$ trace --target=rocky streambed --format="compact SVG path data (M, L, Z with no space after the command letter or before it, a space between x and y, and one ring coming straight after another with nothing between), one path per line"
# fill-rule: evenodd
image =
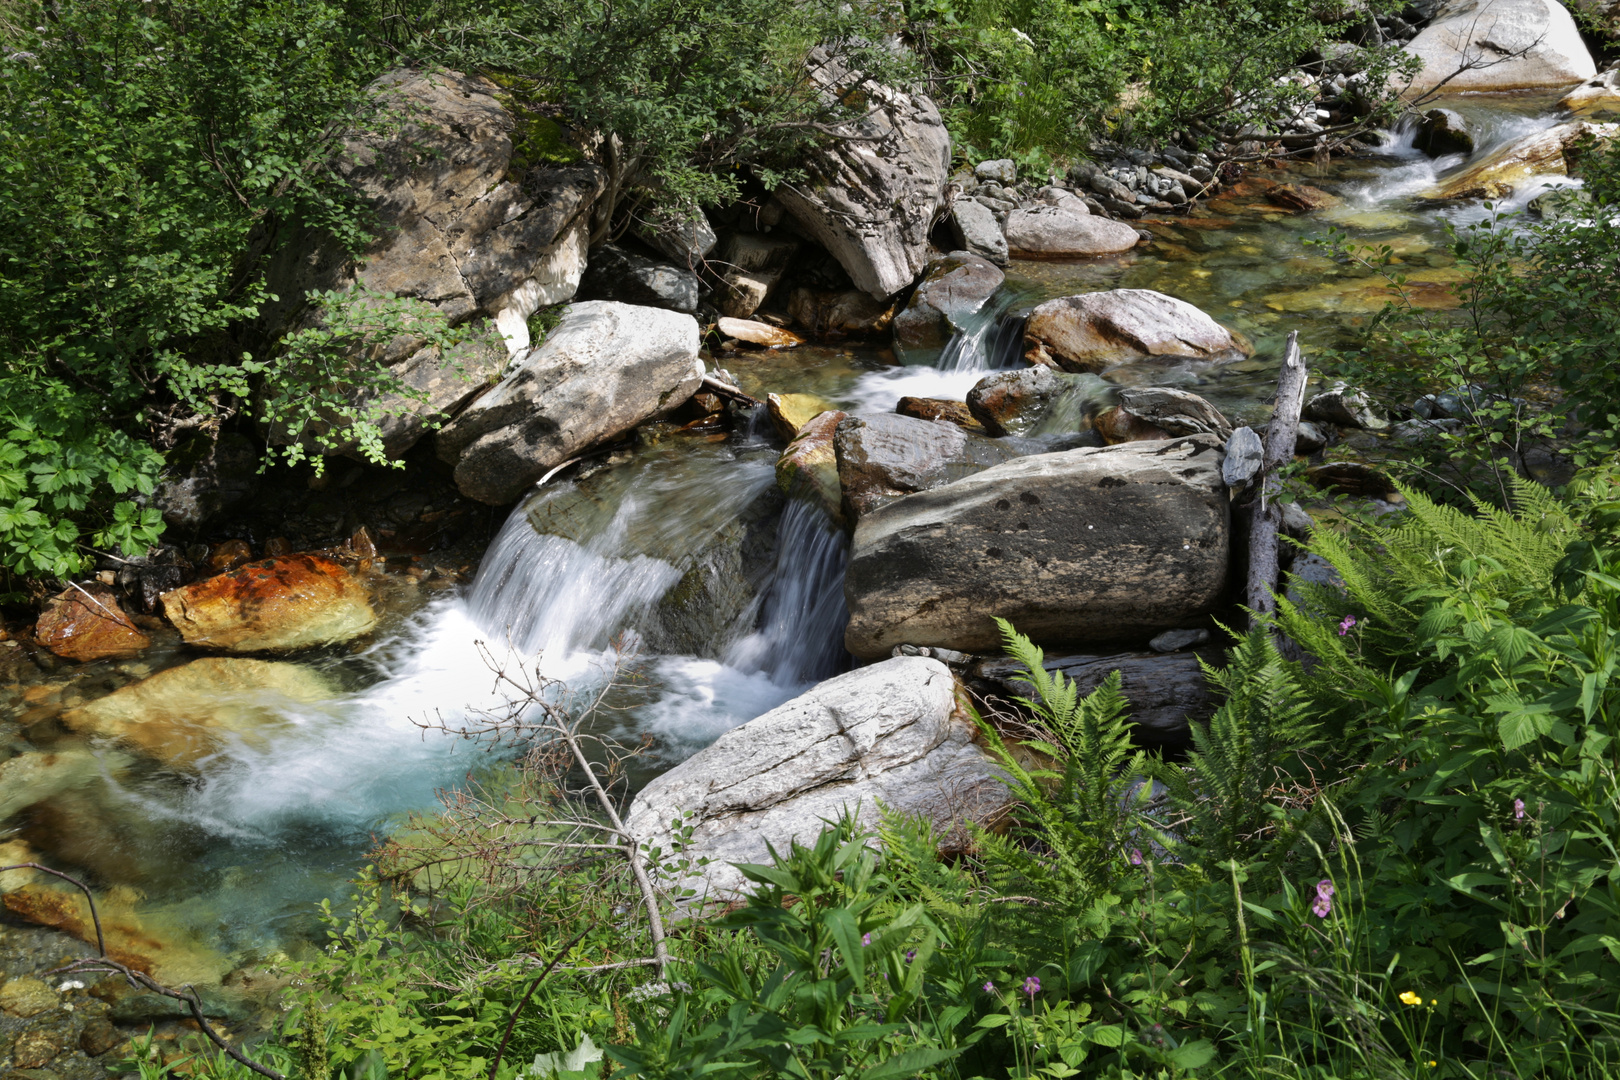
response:
M526 319L556 282L585 272L575 213L594 181L586 169L552 192L543 222L513 193L505 224L531 229L544 266L469 280L468 311L482 305L508 333L508 358L489 361L496 386L472 400L423 376L454 420L392 472L337 460L326 477L251 482L220 450L166 492L182 542L148 561L108 564L0 642L0 865L34 860L81 875L96 889L110 953L167 981L207 985L225 1022L251 1031L249 1002L274 985L264 969L315 947L314 902L341 893L375 839L434 801L434 790L499 764L443 732L505 702L491 667L536 658L544 675L587 687L623 655L640 678L615 692L615 734L652 740L634 775L633 827L650 839L684 810L716 859L748 859L845 804L879 798L951 826L997 813L1000 786L976 744L961 692L1021 692L997 650L990 615L1011 617L1086 687L1120 667L1146 743L1174 746L1210 704L1195 658L1234 599L1241 555L1221 466L1230 431L1266 419L1284 337L1297 329L1306 350L1342 343L1390 298L1384 283L1301 244L1332 226L1393 250L1425 306L1457 306L1443 225L1478 220L1482 194L1521 205L1561 177L1571 115L1552 92L1542 97L1469 97L1446 103L1470 130L1475 149L1430 156L1416 128L1359 157L1250 170L1178 215L1147 209L1123 222L1096 212L1093 175L1040 185L1039 204L994 206L1018 176L959 177L955 230L893 224L916 264L868 259L868 283L824 269L861 239L780 224L816 209L777 207L777 225L722 228L706 241L730 269L700 283L678 235L592 260L598 279L539 348L528 349ZM0 876L0 1059L34 1080L90 1075L138 1029L178 1034L179 1017L111 990L43 977L94 937L82 898L32 871ZM1326 488L1388 495L1365 464L1401 450L1380 420L1322 385L1302 441ZM938 158L925 113L905 109L911 153ZM698 337L698 296L716 301L716 333Z

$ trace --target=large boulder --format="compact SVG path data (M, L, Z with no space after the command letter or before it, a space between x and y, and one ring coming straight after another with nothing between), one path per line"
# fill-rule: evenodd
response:
M690 271L657 261L619 245L608 243L590 249L588 267L580 282L577 296L583 300L604 300L667 309L690 314L697 310L700 284L696 275Z
M993 212L990 208L972 198L959 198L953 203L948 220L950 230L958 247L983 257L997 266L1006 266L1009 261L1009 248L1004 233Z
M966 431L948 422L922 420L890 413L848 417L838 423L834 443L846 517L853 522L880 506L914 492L923 491L1012 459L1019 452L1010 446Z
M1093 421L1109 443L1169 438L1195 434L1212 434L1224 442L1232 433L1231 423L1206 399L1185 390L1156 387L1130 387L1120 392L1118 405Z
M1010 255L1016 258L1037 259L1053 259L1116 254L1134 248L1141 240L1136 230L1123 222L1090 214L1083 200L1071 194L1059 203L1009 211L1003 230Z
M136 627L120 606L111 589L96 582L82 586L74 584L50 600L36 623L35 640L58 656L81 662L102 659L133 657L150 645L150 639Z
M925 263L929 234L942 209L951 156L950 139L935 105L927 98L883 86L841 66L818 48L811 53L809 74L814 87L828 99L859 100L865 115L839 129L857 139L834 141L810 154L803 164L809 179L780 187L775 194L803 231L837 258L858 289L882 300L912 284Z
M1620 67L1614 67L1578 85L1561 99L1559 106L1581 118L1599 119L1620 117Z
M337 696L338 688L328 676L304 665L233 657L208 657L166 670L61 715L62 724L76 733L109 739L171 766L187 767L219 751L228 742L239 740L263 750L268 746L268 735L293 723L288 714L304 713Z
M536 129L514 143L517 121L501 103L494 82L453 72L404 69L382 76L371 87L378 111L403 117L397 124L379 124L345 138L335 167L377 216L377 238L355 259L337 239L311 226L280 237L266 276L269 289L278 299L266 305L259 324L268 348L284 333L317 323L320 313L305 301L309 291L344 290L356 285L390 296L422 301L455 326L482 315L492 317L513 353L528 346L527 317L540 308L572 297L584 270L590 211L605 185L605 174L597 166L532 164L528 158L576 156L550 120L535 119L524 127ZM425 418L452 414L506 361L501 349L476 342L445 356L404 335L357 363L385 363L427 400L389 402L405 411L382 421L384 449L399 454L422 435ZM551 134L555 152L543 156L532 147L542 127Z
M161 595L163 612L189 645L237 653L290 651L345 642L373 630L377 620L365 587L341 564L319 555L295 554L254 562Z
M956 251L930 261L905 308L893 321L895 340L903 348L930 349L942 347L962 326L964 318L979 310L1004 282L1005 274L987 259L968 251Z
M1026 356L1032 362L1076 372L1095 372L1114 365L1159 356L1186 357L1208 360L1234 359L1251 355L1254 349L1245 337L1224 327L1193 305L1152 290L1119 289L1053 299L1035 307L1025 325Z
M1485 157L1446 177L1422 194L1430 199L1497 199L1507 197L1534 177L1573 175L1577 164L1576 148L1588 137L1608 142L1620 134L1620 124L1577 121L1555 126L1523 137L1501 147Z
M1444 83L1447 93L1512 91L1566 87L1596 74L1595 65L1568 10L1557 0L1445 0L1431 22L1403 50L1419 58L1423 66L1404 93L1415 96Z
M456 486L468 497L496 506L511 502L547 471L590 446L619 435L684 403L698 389L704 370L699 350L699 326L691 316L666 310L601 301L572 303L544 343L520 358L514 371L471 405L437 436L439 457L454 466Z
M960 703L955 679L944 663L924 657L898 657L830 679L777 708L721 736L715 743L649 783L632 801L625 827L638 842L672 852L676 827L691 830L680 853L694 862L707 857L709 864L678 885L699 889L699 900L726 900L747 887L733 863L769 863L769 848L785 852L794 840L810 845L826 825L847 810L868 825L877 825L881 808L928 819L942 834L961 833L965 823L988 821L1005 808L1008 798L1001 776L974 742L975 730Z
M1204 675L1197 652L1142 652L1111 655L1048 656L1042 666L1073 681L1081 695L1090 694L1116 670L1121 674L1121 692L1129 703L1129 715L1137 742L1152 745L1175 745L1190 741L1192 721L1206 721L1215 710L1215 699ZM1007 695L1034 699L1036 692L1018 661L1002 658L980 663L973 673L994 683Z
M1062 372L1045 365L992 373L980 380L967 394L966 406L992 436L1026 436L1083 430L1088 426L1090 413L1112 394L1112 388L1095 375L1079 375Z
M997 650L1001 638L992 617L1001 616L1037 641L1048 646L1140 640L1211 612L1223 596L1228 576L1230 529L1227 493L1221 477L1221 440L1204 435L1156 443L1131 443L1020 458L873 510L856 526L846 580L847 648L861 659L884 656L897 644L940 646L965 652Z

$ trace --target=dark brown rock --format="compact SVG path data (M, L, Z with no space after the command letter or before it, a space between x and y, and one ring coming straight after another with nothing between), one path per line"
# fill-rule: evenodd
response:
M1309 212L1338 205L1343 201L1338 197L1313 186L1301 184L1283 184L1266 191L1266 199L1275 205L1297 213Z
M896 341L901 347L923 349L942 347L961 326L962 319L978 310L1003 283L1006 275L989 260L967 251L955 251L930 262L904 310L894 319L893 326Z
M942 485L1013 458L1018 452L989 438L973 435L950 423L920 420L895 414L879 414L863 417L848 417L838 423L834 440L845 514L852 523L881 505L912 493Z
M253 560L252 546L242 539L232 539L224 542L214 547L208 558L208 567L214 573L224 573Z
M979 381L968 393L965 406L992 436L1020 435L1083 430L1088 426L1088 413L1106 391L1096 377L1071 374L1045 366L992 373Z
M89 1056L95 1057L106 1053L117 1047L123 1040L123 1036L111 1022L104 1018L97 1017L87 1022L80 1035L79 1042L80 1049Z
M950 422L974 434L987 434L983 424L973 416L965 402L942 399L921 398L908 396L900 399L895 410L897 414L923 420Z
M82 586L75 585L51 599L35 625L35 640L56 655L79 662L103 659L133 657L151 645L150 639L138 629L119 605L111 589L97 582Z

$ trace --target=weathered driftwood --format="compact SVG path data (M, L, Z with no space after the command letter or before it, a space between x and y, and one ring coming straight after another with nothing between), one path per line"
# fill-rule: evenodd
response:
M1190 738L1190 722L1207 720L1216 707L1195 652L1129 654L1049 656L1043 666L1050 671L1059 671L1074 682L1082 695L1090 693L1117 669L1121 675L1121 691L1130 702L1130 719L1136 724L1139 741L1156 744L1182 744ZM999 686L1009 695L1034 696L1034 687L1020 676L1023 667L1017 660L999 659L982 662L975 670L976 676Z
M1255 505L1251 526L1247 591L1248 606L1257 616L1272 614L1276 609L1275 593L1280 577L1278 541L1283 508L1275 501L1281 485L1276 471L1293 457L1307 377L1306 363L1297 344L1297 331L1290 333L1279 378L1274 411L1265 433L1259 497Z

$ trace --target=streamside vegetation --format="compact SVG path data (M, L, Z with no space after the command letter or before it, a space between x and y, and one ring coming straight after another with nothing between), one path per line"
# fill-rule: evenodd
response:
M699 919L678 887L667 892L668 965L658 963L640 891L621 854L599 843L600 802L581 782L572 736L532 751L507 788L458 792L443 814L389 841L349 910L327 912L330 948L296 968L281 1028L255 1052L294 1077L795 1077L1594 1077L1620 1066L1620 704L1611 676L1620 650L1620 474L1612 465L1584 471L1562 497L1523 479L1510 480L1511 506L1448 507L1408 488L1408 512L1396 520L1317 532L1308 549L1333 565L1342 584L1299 587L1271 620L1235 638L1226 664L1208 673L1226 698L1180 762L1133 751L1117 675L1088 695L1042 665L1042 652L1004 623L1007 648L1028 674L1027 724L1017 738L980 721L1018 801L1004 830L979 830L947 860L927 825L889 815L871 836L847 819L743 872L756 889L747 901ZM676 851L641 851L662 885L677 886L694 868ZM241 1071L224 1059L199 1065L217 1075Z

